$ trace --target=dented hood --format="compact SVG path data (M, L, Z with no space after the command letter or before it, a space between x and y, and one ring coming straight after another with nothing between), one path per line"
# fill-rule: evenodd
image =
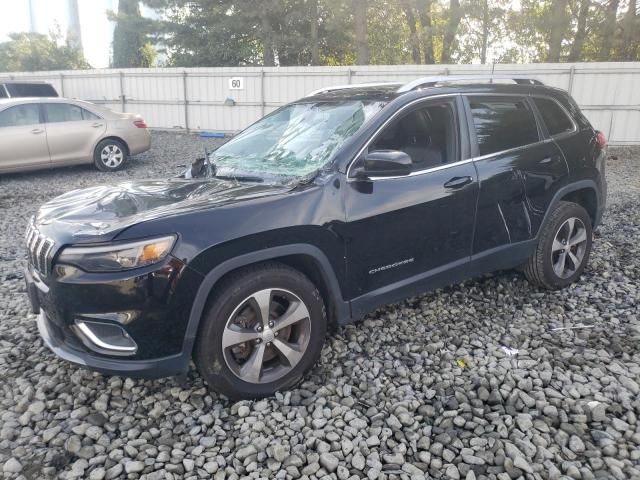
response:
M35 223L38 228L65 243L81 241L104 241L109 240L129 226L149 220L171 216L198 210L226 206L235 203L277 194L291 190L290 186L235 182L213 178L200 180L173 178L164 180L133 181L110 186L99 186L70 191L44 204L37 213Z

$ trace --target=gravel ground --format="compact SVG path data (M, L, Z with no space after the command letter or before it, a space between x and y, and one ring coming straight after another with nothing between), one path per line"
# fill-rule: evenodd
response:
M40 341L24 290L21 268L25 255L21 240L28 218L39 204L69 189L125 179L172 175L202 151L203 140L189 136L157 132L152 150L134 159L125 171L114 174L99 173L89 166L42 172L0 176L0 476L7 478L147 478L356 478L543 479L640 478L640 336L638 280L640 276L640 151L617 148L618 160L608 161L609 208L594 245L592 259L579 284L558 293L531 288L519 273L507 272L467 282L383 308L354 325L341 328L327 340L321 360L298 389L261 401L232 403L208 392L200 376L192 370L185 385L174 379L147 381L101 376L58 360Z

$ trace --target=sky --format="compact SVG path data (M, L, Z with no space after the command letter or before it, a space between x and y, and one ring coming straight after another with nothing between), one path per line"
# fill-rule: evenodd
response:
M64 36L66 36L68 21L68 0L0 0L0 42L8 40L8 34L14 32L25 32L30 31L30 25L29 12L31 3L35 13L35 31L46 34L58 27ZM83 48L85 57L91 66L95 68L105 68L109 66L113 29L114 24L107 19L106 10L117 10L118 0L78 0L78 4Z

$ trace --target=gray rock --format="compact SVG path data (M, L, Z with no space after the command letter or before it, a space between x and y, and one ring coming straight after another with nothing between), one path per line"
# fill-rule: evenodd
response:
M144 462L138 461L127 461L124 466L124 468L127 474L142 472L144 470L145 466Z
M460 478L460 473L458 469L455 465L450 465L446 468L445 473L446 477L453 480L459 480Z
M585 449L585 446L583 442L578 436L574 435L573 434L570 438L569 443L569 448L574 452L579 454L584 453Z
M365 466L366 465L364 456L358 452L353 455L351 462L352 466L356 469L362 471L364 470Z
M319 464L329 472L335 471L338 467L339 461L335 456L330 453L322 453L320 456Z
M3 468L3 472L8 473L20 473L22 470L22 465L17 459L12 457L4 463Z

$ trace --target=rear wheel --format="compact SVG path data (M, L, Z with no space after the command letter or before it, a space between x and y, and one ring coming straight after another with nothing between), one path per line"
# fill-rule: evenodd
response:
M319 357L326 332L326 315L324 303L317 288L301 273L284 265L271 263L234 273L217 287L201 326L195 350L196 365L211 389L218 391L233 399L264 397L296 384Z
M94 163L97 168L102 171L117 171L123 167L128 157L128 151L126 146L122 141L114 139L105 139L98 143L94 152Z
M592 229L590 217L584 208L577 204L569 202L560 202L541 231L536 251L524 268L524 273L529 281L538 285L551 289L563 288L574 282L584 270L589 258L592 242Z

